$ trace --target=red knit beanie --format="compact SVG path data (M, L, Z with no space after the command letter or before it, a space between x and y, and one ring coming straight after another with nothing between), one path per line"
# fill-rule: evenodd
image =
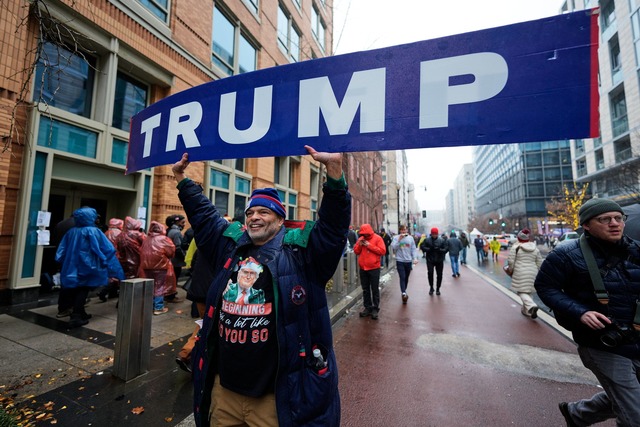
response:
M518 233L517 237L518 241L522 243L530 241L530 230L525 228Z

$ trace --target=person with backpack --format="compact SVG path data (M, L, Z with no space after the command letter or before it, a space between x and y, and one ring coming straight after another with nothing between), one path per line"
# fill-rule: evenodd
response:
M547 255L535 280L535 288L541 300L553 310L557 323L571 331L583 364L594 373L603 389L591 397L573 402L560 402L559 408L568 426L583 426L596 424L615 417L617 426L638 426L640 419L640 332L638 300L640 296L640 243L624 234L626 217L619 204L612 200L596 198L585 202L578 211L579 223L584 230L584 235L559 246Z

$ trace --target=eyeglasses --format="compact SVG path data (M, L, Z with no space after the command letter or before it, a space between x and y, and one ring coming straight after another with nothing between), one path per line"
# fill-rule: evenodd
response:
M618 215L614 216L610 216L600 217L595 218L600 224L604 224L607 225L611 223L613 219L614 220L618 223L623 223L627 220L627 215Z

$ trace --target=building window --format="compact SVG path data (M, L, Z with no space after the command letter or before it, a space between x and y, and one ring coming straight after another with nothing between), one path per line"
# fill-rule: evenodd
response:
M581 159L576 161L576 169L577 177L581 177L585 175L586 175L587 171L586 163L586 159Z
M640 10L636 10L631 16L631 24L634 47L636 63L636 66L640 66Z
M113 113L112 126L122 130L128 132L130 128L130 121L133 116L143 110L147 106L148 90L147 86L118 71L117 77Z
M147 9L155 16L164 22L168 22L169 8L168 0L138 0L140 4L141 4Z
M275 157L274 160L274 184L283 184L282 179L281 177L284 176L284 172L282 170L282 165L286 159L286 158L279 157Z
M125 141L118 138L113 138L112 143L112 149L111 162L117 164L126 165L128 150L128 141Z
M560 180L561 178L561 171L560 167L548 167L544 169L544 179L548 181L549 180Z
M614 151L615 159L616 163L620 163L631 158L632 154L631 146L629 138L625 138L614 142Z
M300 157L274 157L274 183L278 191L282 201L288 213L288 218L293 219L296 217L297 202L297 192L294 188L299 178Z
M541 153L537 152L539 153L527 153L526 156L526 165L529 167L542 166L542 158Z
M575 156L578 157L584 155L585 151L584 144L584 140L582 139L578 139L576 140L575 141Z
M596 170L600 170L604 169L605 165L603 151L604 150L600 149L595 151L595 156Z
M215 6L213 16L212 47L212 63L219 68L227 75L232 75L256 70L256 50L251 44L219 9Z
M528 184L527 187L528 192L527 197L543 197L544 195L544 185L541 183L537 183L535 184Z
M313 167L310 171L310 185L311 207L311 220L317 220L317 213L319 193L319 186L320 182L319 171Z
M236 177L235 182L234 209L234 213L233 217L243 217L247 203L250 195L251 189L251 183L249 179L242 178L240 177Z
M277 190L280 198L282 201L284 206L287 213L287 219L297 219L297 194L294 190L288 189L286 190L278 188Z
M312 33L319 44L323 52L325 52L325 27L318 12L315 7L312 7L311 26Z
M614 138L628 131L628 126L626 102L625 95L624 91L621 91L617 94L612 96L610 100L611 106L611 111L612 129Z
M601 31L604 33L610 26L614 24L616 20L615 9L615 4L614 0L610 0L610 1L606 3L602 2L601 7L601 21L602 27Z
M250 176L232 168L235 160L220 161L220 163L210 169L210 186L209 197L221 214L228 214L234 218L243 217L248 199L251 192L251 178Z
M41 115L37 141L37 146L48 147L65 152L95 159L97 155L98 143L98 134L83 128L57 120L52 119Z
M259 9L259 0L244 0L245 2L252 11L257 14Z
M622 80L623 76L622 71L622 62L619 43L616 34L609 42L609 51L611 68L612 76L612 84L614 85L618 83Z
M532 182L539 181L543 181L543 176L542 169L540 168L537 168L533 169L529 169L527 172L527 181Z
M278 41L280 47L291 61L295 62L299 61L299 52L300 36L293 24L293 21L291 16L285 12L280 5L278 8L278 19L277 23L278 29Z
M34 98L34 102L43 102L50 106L56 107L68 112L85 117L90 118L95 74L95 59L87 55L83 57L68 50L61 46L45 42L36 68Z
M560 163L560 152L556 151L547 151L543 154L544 164L547 165L556 165Z
M244 73L256 70L256 50L248 41L245 37L241 35L240 37L239 52L239 68L238 73Z

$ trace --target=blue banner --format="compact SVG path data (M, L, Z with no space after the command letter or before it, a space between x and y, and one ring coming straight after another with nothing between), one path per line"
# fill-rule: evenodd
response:
M598 19L592 9L523 23L381 49L312 60L260 70L210 82L173 95L147 108L132 118L127 166L127 173L155 166L175 163L187 151L191 161L307 154L304 145L310 145L319 151L344 152L512 143L594 137L598 136Z

